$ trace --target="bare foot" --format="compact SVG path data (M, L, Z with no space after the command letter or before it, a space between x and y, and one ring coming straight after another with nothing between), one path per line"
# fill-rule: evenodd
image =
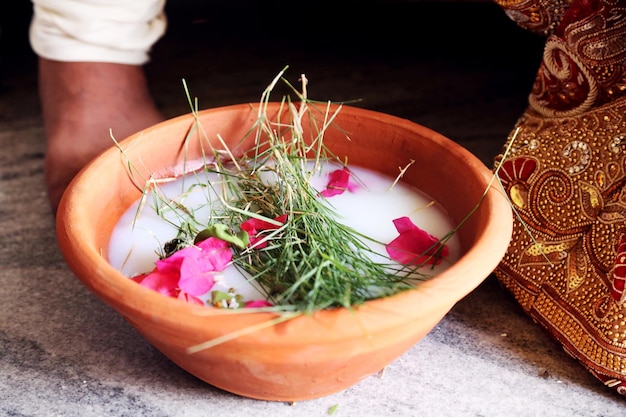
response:
M150 95L142 66L92 62L61 62L39 58L39 84L46 139L45 173L47 190L52 210L56 213L59 201L67 185L83 166L100 153L114 145L110 135L111 129L116 139L120 140L142 129L162 121L163 117L157 109Z

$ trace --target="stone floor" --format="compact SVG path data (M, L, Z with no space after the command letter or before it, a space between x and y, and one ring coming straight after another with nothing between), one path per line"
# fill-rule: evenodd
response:
M428 336L387 368L383 378L372 376L345 391L327 397L291 405L242 398L204 384L178 368L142 339L129 324L88 292L69 272L56 246L53 217L49 211L43 185L43 133L37 95L36 62L26 38L30 7L25 1L3 0L0 12L0 220L0 416L201 416L219 414L267 416L324 416L337 404L336 416L517 416L624 416L624 400L600 384L525 316L492 276L456 306ZM201 108L256 101L267 84L287 64L286 77L295 84L302 72L308 77L310 98L340 101L406 118L440 132L468 148L489 166L525 105L542 51L542 40L516 27L495 4L484 1L322 1L297 4L281 0L236 2L179 0L168 3L169 31L154 49L153 59L147 68L156 101L168 117L189 111L180 80L185 79Z

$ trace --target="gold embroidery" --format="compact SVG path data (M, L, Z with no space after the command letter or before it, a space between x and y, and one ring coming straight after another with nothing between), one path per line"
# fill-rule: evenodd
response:
M626 240L623 236L626 227L626 1L601 0L591 3L578 0L496 0L520 26L547 35L543 58L530 94L528 106L514 127L502 150L511 149L498 174L517 211L511 243L496 272L497 277L530 316L558 340L568 352L608 386L626 395ZM503 160L503 154L494 159Z

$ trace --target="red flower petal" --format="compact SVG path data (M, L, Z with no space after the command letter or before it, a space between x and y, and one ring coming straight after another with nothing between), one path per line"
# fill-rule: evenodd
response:
M171 274L178 274L181 265L185 256L185 250L190 248L185 248L178 251L166 258L162 259L156 261L156 269L161 272Z
M241 224L240 228L245 231L252 235L256 235L259 231L266 230L275 230L281 227L274 224L264 220L255 218L250 218ZM284 214L273 219L283 225L286 220L287 216L288 215Z
M178 292L178 284L179 276L177 272L173 273L165 273L155 269L150 273L137 276L132 279L143 286L151 289L161 294L171 297L177 296Z
M350 178L350 172L346 167L333 171L329 175L329 180L327 184L327 188L320 193L323 196L327 198L344 193L346 190L353 191L354 185L349 182Z
M229 243L217 238L209 238L199 243L197 246L202 250L201 255L202 259L206 262L207 268L211 267L213 271L221 271L225 269L232 259L232 252Z
M254 218L250 218L241 224L240 228L248 233L250 239L249 246L255 246L255 248L260 249L268 245L266 242L259 244L255 244L263 238L257 236L261 231L268 230L275 230L281 227L277 225L264 220ZM287 221L287 213L272 219L283 224Z
M404 265L440 264L441 258L447 256L449 251L446 245L439 251L440 247L439 240L414 224L409 217L401 217L393 221L396 228L400 235L386 246L387 252L392 259Z
M216 238L212 237L202 241L195 247L188 247L178 251L175 255L184 252L184 257L180 267L178 287L183 291L194 296L198 296L206 293L213 287L214 283L213 273L223 270L232 259L232 251L228 243Z
M182 301L184 301L191 304L204 305L204 302L200 299L187 293L181 290L177 298Z
M272 304L266 300L253 300L251 301L245 302L245 307L250 308L270 307Z
M210 290L214 284L213 272L221 271L228 265L232 258L232 251L228 243L216 238L212 237L202 241L196 246L190 246L177 251L169 257L156 262L156 267L152 272L134 277L133 280L144 286L167 296L178 298L187 302L198 304L204 304L195 297L204 294Z

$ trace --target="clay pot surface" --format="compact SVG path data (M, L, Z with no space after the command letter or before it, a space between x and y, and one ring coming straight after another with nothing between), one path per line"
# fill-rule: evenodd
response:
M336 155L347 157L350 164L366 167L394 177L412 159L416 161L403 179L431 196L443 206L458 224L478 205L486 190L490 188L476 211L458 232L462 249L462 257L442 273L411 290L391 297L370 301L352 311L337 309L321 311L244 335L206 350L188 354L189 347L263 323L275 317L269 313L231 314L227 311L188 304L144 288L121 274L107 262L107 253L111 232L123 212L140 197L140 192L129 178L127 166L118 149L112 148L100 155L81 171L66 191L57 214L57 235L61 250L70 268L85 286L122 315L152 344L183 369L212 385L241 396L272 401L298 401L320 397L340 391L381 370L405 352L426 335L458 301L478 286L494 269L505 252L511 235L512 217L510 206L494 184L490 186L491 170L464 148L434 131L404 119L344 105L335 122L342 130L328 129L324 141ZM185 115L160 123L120 142L130 158L141 162L142 169L157 176L169 174L187 158L199 157L200 147L192 144L187 151L181 144L194 127L193 115ZM257 119L258 104L242 104L200 111L199 119L211 141L219 135L234 147ZM278 107L272 103L269 108L274 114Z

